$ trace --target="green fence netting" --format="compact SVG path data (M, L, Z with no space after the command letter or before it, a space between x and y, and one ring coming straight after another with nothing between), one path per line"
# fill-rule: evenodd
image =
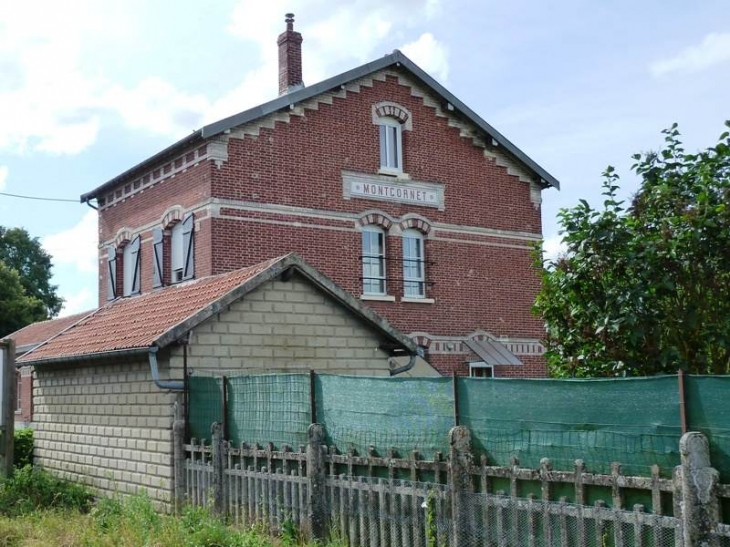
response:
M257 443L264 445L270 441L277 449L286 444L296 448L307 443L307 430L311 422L310 393L310 376L301 374L278 374L274 375L241 376L227 379L228 438L235 445L245 442L250 445Z
M448 452L448 431L453 425L453 401L451 380L447 378L384 378L317 375L315 385L317 420L325 425L328 444L334 444L341 452L351 448L364 455L372 445L380 455L393 448L402 456L408 455L413 450L418 450L423 457L431 458L436 451Z
M692 431L700 431L706 435L710 441L711 459L712 464L720 473L722 482L730 482L730 376L686 376L685 381L685 393L687 408L687 419L688 429Z
M222 401L221 378L205 376L195 376L189 378L189 433L191 438L211 440L211 427L214 422L222 422Z
M652 465L659 464L664 475L670 475L673 467L679 463L678 442L681 432L678 404L677 378L668 376L656 378L593 380L459 379L459 403L460 423L471 430L475 449L481 453L486 453L493 464L509 466L511 457L518 457L521 466L539 468L541 458L549 458L555 469L573 469L576 458L583 459L589 471L607 473L612 462L620 462L626 474L648 475Z

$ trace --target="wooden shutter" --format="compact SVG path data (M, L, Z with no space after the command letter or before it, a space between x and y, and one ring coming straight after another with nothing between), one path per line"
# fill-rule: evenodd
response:
M183 280L192 279L194 276L194 216L192 212L183 219L183 261L184 259L183 276Z
M163 286L163 229L157 228L152 231L153 249L153 288L157 288Z
M107 267L108 265L108 293L107 300L114 300L117 296L117 262L116 248L112 246L108 248Z

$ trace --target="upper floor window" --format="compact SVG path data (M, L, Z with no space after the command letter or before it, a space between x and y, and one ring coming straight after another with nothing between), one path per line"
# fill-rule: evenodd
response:
M424 239L423 234L416 230L412 229L408 229L403 232L402 242L403 250L403 274L404 296L408 298L425 298L425 262Z
M402 152L402 127L400 122L391 118L382 118L379 120L380 150L380 167L381 171L396 173L403 173Z
M138 294L141 290L141 276L140 235L124 246L122 255L123 287L123 296L129 296L134 294Z
M159 228L153 230L152 237L153 261L153 289L166 284L180 282L194 277L194 217L191 212L181 221L176 222L169 231L168 236ZM169 264L165 264L165 252L169 253ZM169 267L169 271L165 269Z
M475 378L494 378L494 367L491 365L484 362L473 362L469 363L470 377Z
M385 243L385 234L383 229L377 226L369 225L362 228L362 254L363 276L363 294L370 295L386 295L386 290Z
M184 267L183 250L184 252L183 237L183 222L179 222L174 225L171 231L171 246L170 244L171 254L170 264L171 272L171 283L176 283L183 280Z

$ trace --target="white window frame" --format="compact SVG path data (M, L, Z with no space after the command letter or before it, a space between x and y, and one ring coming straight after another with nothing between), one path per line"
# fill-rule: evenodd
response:
M403 258L403 294L405 298L422 299L426 297L425 245L425 240L424 236L420 231L413 229L408 229L403 231L402 236ZM411 254L410 246L406 241L411 240L418 242L416 246L420 251L420 257L417 253ZM415 284L415 290L411 289ZM416 262L416 266L414 268L414 262Z
M470 378L495 378L494 371L494 366L481 361L469 363L469 374ZM478 369L481 370L491 370L491 376L475 376L474 371Z
M133 260L132 247L131 242L127 242L124 247L122 253L123 287L122 296L128 296L132 295L132 289L134 285L134 277L135 261Z
M362 228L362 245L361 249L362 255L362 278L363 295L378 296L385 296L387 293L387 277L385 253L386 252L385 245L386 234L384 229L376 225L367 225ZM373 238L372 234L379 234L381 243L379 253L373 255L370 244L366 250L366 238ZM373 275L372 269L379 261L382 275ZM379 284L382 290L371 290Z
M171 228L170 243L170 282L173 284L183 281L184 267L185 259L184 252L183 222L178 222Z
M380 172L391 174L403 174L402 136L402 125L398 120L391 118L379 118L379 125Z

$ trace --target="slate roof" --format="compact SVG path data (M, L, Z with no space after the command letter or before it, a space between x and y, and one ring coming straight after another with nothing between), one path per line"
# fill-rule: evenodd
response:
M56 335L91 313L92 309L88 311L71 315L61 318L37 322L27 326L6 336L5 339L14 339L17 353L24 352Z
M80 320L62 333L19 358L18 364L69 361L99 357L132 350L145 350L153 346L164 347L182 337L185 333L266 282L279 276L288 269L293 268L381 332L388 340L411 353L417 349L411 340L391 327L388 322L366 307L296 255L290 254L238 270L170 286L134 297L119 298Z
M120 183L129 179L141 170L150 167L158 162L180 153L192 145L201 143L207 139L226 132L235 127L252 121L278 111L287 110L293 105L306 101L322 93L333 90L339 90L342 85L387 68L395 66L408 72L452 106L455 114L461 116L478 127L501 148L513 156L527 168L544 187L550 186L560 189L560 182L523 152L508 139L478 115L418 66L399 50L395 50L390 54L318 83L281 96L273 100L224 119L202 127L165 149L80 197L80 202L86 202L103 194Z

